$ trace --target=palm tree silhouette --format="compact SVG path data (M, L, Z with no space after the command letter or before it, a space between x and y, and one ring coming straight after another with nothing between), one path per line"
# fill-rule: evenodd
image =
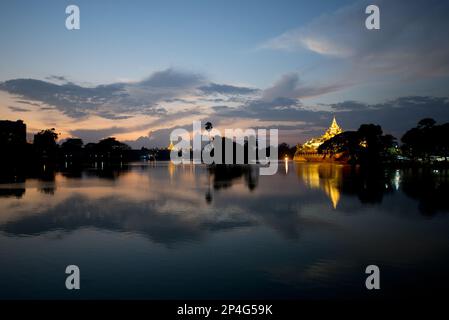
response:
M205 124L205 128L207 132L208 130L209 141L211 140L210 136L210 132L213 128L213 126L211 122L206 122Z
M206 122L205 125L206 132L207 130L208 132L209 143L210 142L214 139L211 140L210 131L212 130L213 126L211 122ZM210 146L211 147L213 146L210 145L206 146L206 147ZM210 151L209 149L208 151Z

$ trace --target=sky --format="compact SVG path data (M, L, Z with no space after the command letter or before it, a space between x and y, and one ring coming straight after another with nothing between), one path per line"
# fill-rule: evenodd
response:
M355 130L363 123L381 124L385 132L398 137L424 117L433 117L438 122L449 122L449 44L447 40L449 1L384 1L251 1L186 0L182 1L26 1L18 0L0 2L0 119L25 120L30 136L41 129L56 128L61 140L74 136L90 143L112 135L136 148L168 145L170 132L175 128L191 129L193 120L210 121L220 130L227 128L278 128L281 140L293 145L322 134L335 115L343 130ZM380 30L367 30L365 26L365 9L370 3L380 7ZM80 30L67 30L65 7L75 3L80 9Z

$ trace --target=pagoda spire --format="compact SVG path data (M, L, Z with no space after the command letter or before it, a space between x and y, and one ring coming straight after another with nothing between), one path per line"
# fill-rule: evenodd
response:
M333 115L333 119L331 125L331 127L339 127L338 123L337 123L335 115Z
M334 114L332 122L330 126L322 137L323 140L327 140L338 134L342 132L342 131L341 127L337 123L335 115Z
M341 132L342 130L338 124L336 120L336 118L334 114L333 118L330 128L336 131L340 131Z

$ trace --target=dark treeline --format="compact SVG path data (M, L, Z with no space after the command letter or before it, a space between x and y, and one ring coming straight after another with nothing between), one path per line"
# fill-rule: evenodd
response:
M148 149L134 150L112 137L104 139L96 143L90 143L84 144L82 140L74 138L68 139L58 144L58 134L54 128L43 130L34 135L33 142L29 144L26 139L26 125L21 121L0 121L0 148L1 152L0 163L0 182L23 182L28 178L38 178L44 181L53 181L57 171L71 177L81 177L84 168L97 168L96 175L106 178L114 178L127 168L127 162L138 160L142 154L148 154ZM84 174L91 174L87 170Z
M170 160L170 151L166 148L160 148L132 150L129 146L111 137L102 140L97 143L90 143L84 144L81 139L73 138L68 139L58 145L58 134L54 128L43 130L34 135L33 143L27 143L26 138L26 125L20 120L15 122L11 121L0 121L0 148L1 152L0 163L7 166L24 166L29 167L47 165L62 166L74 165L83 166L87 165L91 166L95 163L120 164L141 159L146 160ZM427 118L420 121L415 128L408 130L401 139L402 145L392 135L384 134L381 126L372 124L362 124L357 131L346 131L326 141L319 147L318 152L330 156L337 154L344 155L348 163L357 164L402 163L434 163L447 164L449 157L449 123L437 125L434 119ZM245 140L244 145L222 138L222 163L228 163L231 157L233 163L241 163L236 156L239 151L243 151L244 157L243 163L249 163L253 160L258 160L258 141L252 141L256 147L251 151L248 146L248 139ZM285 143L281 143L272 151L277 153L279 159L289 158L293 159L296 149ZM233 156L226 155L226 145L230 141L233 147ZM189 156L193 159L193 150ZM270 156L268 148L265 153Z
M449 156L449 123L437 125L435 119L427 118L420 121L416 127L411 129L405 133L401 140L403 144L402 148L404 155L408 156L411 159L416 161L431 162L436 160L439 161L447 161Z
M96 143L89 143L85 145L81 139L68 139L60 145L57 144L58 136L54 129L45 129L34 135L33 143L28 143L23 139L19 139L13 135L9 134L0 134L0 147L2 151L1 161L5 163L23 164L44 163L58 163L62 162L81 163L100 161L109 162L122 162L131 160L137 156L133 152L130 147L112 137L104 139Z
M106 138L96 143L85 143L79 138L70 138L58 144L59 135L54 128L43 130L34 135L32 144L26 141L26 125L20 120L15 122L11 121L0 121L0 148L2 155L0 162L4 167L35 167L39 168L45 165L49 167L63 167L90 166L97 167L97 163L110 165L119 164L140 160L170 160L170 150L166 148L160 148L132 150L129 146L112 137ZM243 145L222 137L222 163L248 163L257 160L258 154L258 141L251 141L255 147L250 153L248 138L244 140ZM295 148L283 143L272 151L283 157L293 158ZM226 154L226 146L231 143L233 156ZM238 158L236 154L244 154L243 159ZM190 159L193 159L193 150L190 150ZM214 145L218 147L218 140L214 140ZM270 151L266 150L265 154L269 157ZM213 149L209 155L214 156Z

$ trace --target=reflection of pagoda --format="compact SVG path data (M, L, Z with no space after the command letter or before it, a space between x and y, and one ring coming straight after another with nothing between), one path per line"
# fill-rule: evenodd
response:
M304 165L296 165L296 172L297 176L301 179L308 188L313 189L319 189L323 191L327 195L331 202L334 209L336 209L338 204L340 200L340 186L342 182L342 166L335 166L331 164L321 163L314 163L316 164Z
M343 132L343 131L337 122L335 116L334 116L333 120L330 126L322 136L317 138L313 138L307 141L302 145L297 145L297 150L295 154L294 160L312 161L314 160L318 161L321 160L322 156L318 154L318 148L321 144L339 134Z

